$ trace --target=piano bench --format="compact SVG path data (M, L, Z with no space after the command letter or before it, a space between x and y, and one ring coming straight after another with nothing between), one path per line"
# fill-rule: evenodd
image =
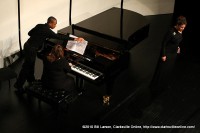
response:
M68 105L76 100L78 97L79 96L77 92L69 92L65 90L51 90L42 88L42 84L40 80L33 82L30 86L26 88L26 92L28 96L34 97L38 99L39 106L41 102L42 101L53 106L53 107L57 107L54 109L61 109L59 108L66 110L68 109Z

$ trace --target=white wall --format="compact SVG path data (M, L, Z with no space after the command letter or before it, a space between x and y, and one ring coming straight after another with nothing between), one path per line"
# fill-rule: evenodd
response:
M124 4L124 8L127 9L137 12L145 16L148 15L164 14L173 13L174 9L175 0L126 0Z
M55 16L58 20L57 28L53 31L57 32L56 31L69 25L69 0L58 0L54 1L50 0L20 0L21 14L21 38L22 46L28 38L27 32L32 28L38 23L45 23L47 18L50 16ZM0 8L1 12L0 16L1 18L0 27L1 31L0 36L0 69L3 65L3 58L8 56L18 51L19 51L18 30L18 12L17 1L12 0L0 1ZM72 23L76 23L99 13L103 11L112 7L120 7L120 0L72 0L73 4L72 9ZM174 6L175 0L124 0L124 9L132 10L139 13L143 15L147 15L164 14L173 13Z

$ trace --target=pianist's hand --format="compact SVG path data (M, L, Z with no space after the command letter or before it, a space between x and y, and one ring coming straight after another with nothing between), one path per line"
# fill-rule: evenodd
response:
M72 67L74 65L71 63L69 63L69 66Z
M80 42L84 41L84 39L80 37L76 38L73 40Z
M69 51L70 51L70 50L66 48L63 50Z

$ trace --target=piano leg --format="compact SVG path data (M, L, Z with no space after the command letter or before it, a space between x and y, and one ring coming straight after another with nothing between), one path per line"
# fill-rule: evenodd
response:
M112 93L113 86L114 80L110 79L111 80L107 80L106 85L106 93L103 97L103 105L105 106L109 106L110 105L110 101Z
M79 92L83 92L84 90L84 80L81 78L77 76L76 77L76 87L77 87Z

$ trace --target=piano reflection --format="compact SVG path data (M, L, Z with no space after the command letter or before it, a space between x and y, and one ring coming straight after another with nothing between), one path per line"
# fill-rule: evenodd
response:
M129 50L141 41L148 37L149 28L149 24L145 17L135 12L124 9L116 8L114 7L94 16L76 24L71 25L58 31L59 34L71 34L77 36L82 37L88 41L88 44L85 51L83 55L81 55L75 52L71 51L66 52L66 56L73 65L72 68L73 74L76 76L79 86L83 87L83 80L86 80L92 83L97 84L106 84L106 93L103 100L109 99L112 94L113 86L115 79L119 73L128 67L129 61ZM62 42L64 46L68 43Z

